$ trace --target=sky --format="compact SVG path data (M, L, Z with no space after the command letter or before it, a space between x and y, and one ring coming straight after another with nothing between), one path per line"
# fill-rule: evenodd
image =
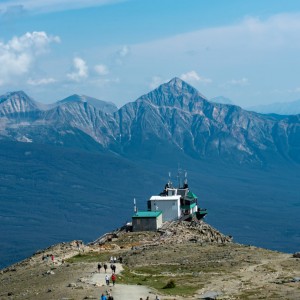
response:
M136 99L175 77L179 77L193 86L208 99L219 96L227 97L234 103L243 107L280 102L288 102L300 99L300 1L296 0L225 0L45 0L0 0L0 94L22 90L37 101L44 103L52 103L73 94L86 95L114 103L119 107Z

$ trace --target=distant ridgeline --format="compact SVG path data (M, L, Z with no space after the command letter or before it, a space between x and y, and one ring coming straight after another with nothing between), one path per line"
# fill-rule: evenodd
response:
M157 154L173 151L178 151L196 159L217 159L238 163L262 163L287 161L300 162L299 146L300 134L299 124L300 115L285 116L273 115L264 115L243 110L239 106L210 102L194 88L178 78L174 78L156 89L119 109L114 104L86 96L74 95L50 105L43 105L35 101L22 92L16 92L8 93L0 97L0 115L1 119L0 136L1 140L17 141L57 145L92 150L110 150L125 155L148 157L150 152Z

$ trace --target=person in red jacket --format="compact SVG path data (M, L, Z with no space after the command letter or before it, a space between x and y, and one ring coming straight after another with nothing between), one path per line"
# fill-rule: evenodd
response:
M113 281L113 287L115 284L116 279L116 275L114 272L111 277L112 283Z

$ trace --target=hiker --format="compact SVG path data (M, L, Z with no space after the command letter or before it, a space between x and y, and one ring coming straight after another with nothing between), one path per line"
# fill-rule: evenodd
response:
M116 257L114 257L113 261L115 264L117 260Z
M156 296L155 300L160 300L157 295Z
M102 267L101 263L98 263L97 269L98 267L98 273L100 273Z
M120 255L119 260L119 261L122 265L122 257Z
M116 279L116 275L114 272L111 277L112 283L113 281L113 287L115 285Z
M80 246L79 241L76 241L77 250L80 252Z
M104 266L105 274L107 269L107 264L105 262Z
M102 293L100 300L107 300L107 297Z
M113 264L110 264L110 267L113 274Z
M53 265L54 263L54 256L55 255L51 254L51 258Z
M110 263L113 263L113 256L111 256L110 261Z
M107 294L108 296L108 300L114 300L113 296L112 296L111 292L109 292Z
M116 266L114 265L112 265L112 272L115 273L116 271Z
M106 285L109 286L109 278L107 274L105 276Z

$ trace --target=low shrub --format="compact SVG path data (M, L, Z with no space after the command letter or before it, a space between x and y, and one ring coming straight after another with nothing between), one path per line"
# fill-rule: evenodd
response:
M176 285L174 281L175 280L169 280L165 286L164 285L163 289L168 289L177 287L176 286Z

